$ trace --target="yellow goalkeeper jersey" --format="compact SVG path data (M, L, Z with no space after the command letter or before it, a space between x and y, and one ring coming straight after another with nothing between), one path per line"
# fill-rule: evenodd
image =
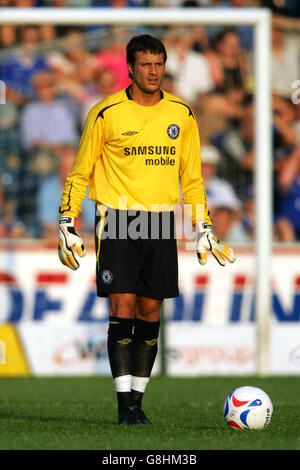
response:
M116 209L135 209L160 212L173 209L180 201L180 186L182 192L183 202L191 207L193 223L203 220L211 224L207 207L205 190L201 171L200 142L198 128L193 112L187 104L177 97L162 90L160 102L152 106L143 106L134 101L127 88L107 97L92 108L88 115L73 168L66 180L63 192L60 214L78 217L88 185L88 198Z

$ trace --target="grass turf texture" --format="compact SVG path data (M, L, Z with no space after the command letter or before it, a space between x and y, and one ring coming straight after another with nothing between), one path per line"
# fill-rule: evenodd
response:
M144 399L144 410L149 418L153 422L153 426L120 426L116 424L116 403L112 380L106 377L0 378L0 450L140 450L287 450L300 449L300 376L263 378L251 377L219 377L175 378L153 377L149 383ZM223 406L227 395L235 388L244 385L253 385L261 388L269 394L273 403L274 413L269 427L260 431L240 431L229 428L223 419Z

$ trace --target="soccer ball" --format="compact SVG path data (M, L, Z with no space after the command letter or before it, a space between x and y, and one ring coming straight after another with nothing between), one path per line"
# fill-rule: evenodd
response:
M262 390L256 387L250 386L243 386L232 391L225 401L224 410L224 418L228 425L236 429L262 429L267 427L271 419L273 411L273 405L268 395Z

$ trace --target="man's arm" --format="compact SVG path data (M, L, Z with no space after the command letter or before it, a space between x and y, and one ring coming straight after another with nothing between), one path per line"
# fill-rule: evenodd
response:
M187 119L187 125L184 131L180 164L180 178L183 200L188 212L191 217L193 225L197 222L204 222L211 225L212 223L207 206L206 195L201 169L200 142L198 127L195 118L191 113Z
M60 215L77 217L81 211L81 205L86 193L86 188L89 184L90 178L97 160L101 155L103 145L104 127L104 121L101 119L97 119L97 112L94 107L89 113L87 119L82 136L80 141L79 148L72 170L67 177L63 191L62 198L62 203L59 210Z
M201 265L207 264L207 251L211 252L220 265L224 266L227 261L231 263L235 262L235 256L233 250L228 246L222 243L213 233L212 223L207 206L205 188L201 170L200 141L197 123L193 116L189 116L188 128L185 133L182 148L182 155L180 169L181 182L184 204L188 204L188 212L192 218L192 222L196 228L196 247L198 260Z
M76 254L82 257L85 255L85 250L84 245L79 235L76 230L76 219L80 212L83 199L84 199L87 187L97 159L101 157L104 128L103 120L96 120L97 114L93 107L88 116L79 146L78 153L72 171L68 176L64 188L62 198L62 203L59 210L60 215L59 222L59 233L58 254L62 263L74 271L80 267L75 255Z

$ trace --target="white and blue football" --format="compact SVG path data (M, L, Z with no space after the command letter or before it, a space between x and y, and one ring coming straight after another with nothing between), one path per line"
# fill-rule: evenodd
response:
M244 387L237 388L230 393L225 402L224 409L224 416L225 420L230 427L237 429L264 429L269 425L273 411L273 406L270 398L264 391L259 388L251 386L242 386Z

